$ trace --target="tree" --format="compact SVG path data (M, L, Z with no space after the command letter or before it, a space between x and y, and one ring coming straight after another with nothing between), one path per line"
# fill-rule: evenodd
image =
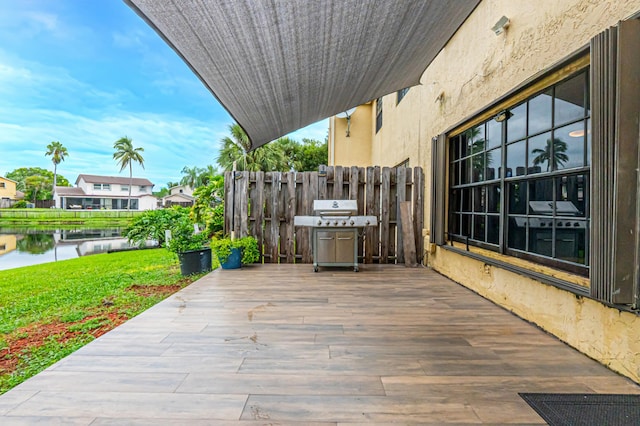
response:
M328 145L327 141L323 142L317 140L304 138L303 137L302 144L299 144L299 152L296 156L298 163L295 169L297 171L317 171L320 165L326 165L328 162Z
M51 156L54 167L53 186L52 190L52 194L55 195L55 188L57 184L57 165L61 163L65 158L68 154L67 148L62 145L59 141L53 141L47 145L47 151L44 156Z
M210 236L215 235L221 235L224 225L224 176L219 174L212 177L207 184L199 187L194 192L195 202L191 208L190 215L194 222L205 224L205 233Z
M557 138L553 138L553 140L547 139L546 144L544 149L536 148L531 151L532 154L536 155L533 160L533 164L537 166L541 164L547 163L546 171L552 170L556 170L570 159L566 153L568 147L567 143Z
M114 160L116 160L118 165L120 165L120 172L126 167L128 167L130 176L127 209L130 210L131 202L132 174L132 163L135 162L141 165L144 170L144 159L141 154L145 150L141 147L135 148L133 146L132 139L125 136L121 138L114 143L114 148L116 151L113 155Z
M26 197L34 202L39 199L47 199L49 193L45 192L50 185L50 181L44 176L35 175L25 178L25 186L26 187L25 196Z
M196 188L202 184L201 180L201 176L205 169L202 169L195 166L191 168L186 166L180 171L184 175L180 182L181 185L188 186L193 189Z
M51 199L53 188L53 172L39 167L34 167L24 168L24 167L13 170L4 176L17 182L17 190L24 192L27 199L31 199L33 194L32 190L34 186L27 186L27 178L34 176L43 177L46 181L46 185L42 188L38 187L37 194L38 199ZM57 175L58 186L70 186L69 182L63 175Z
M256 171L284 171L289 170L287 161L282 150L275 147L270 144L251 150L250 140L242 128L237 124L231 124L229 128L231 136L224 137L221 141L221 147L219 156L217 160L218 165L224 170L228 171L233 169L233 164L235 161L237 170Z

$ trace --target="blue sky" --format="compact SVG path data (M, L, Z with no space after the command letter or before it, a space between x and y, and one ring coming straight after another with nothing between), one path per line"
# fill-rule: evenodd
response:
M176 54L121 0L0 0L0 153L0 175L20 167L40 167L53 170L50 157L45 157L46 145L55 139L68 148L69 156L58 167L58 172L73 184L79 173L129 176L127 171L120 172L112 157L114 141L124 136L132 137L134 146L144 147L145 169L134 165L134 176L145 177L155 183L156 191L170 181L180 181L182 167L215 165L220 139L225 136L232 119ZM288 135L297 140L303 137L324 140L327 133L327 119Z

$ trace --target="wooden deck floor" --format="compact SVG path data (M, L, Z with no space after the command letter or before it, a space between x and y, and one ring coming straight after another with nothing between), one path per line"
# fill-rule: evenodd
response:
M358 274L349 269L324 269L314 274L311 265L266 265L214 272L0 397L0 424L73 424L84 425L143 424L165 425L298 424L313 425L415 423L439 425L504 424L544 424L543 420L518 396L518 392L640 393L639 387L468 290L425 268L364 265Z

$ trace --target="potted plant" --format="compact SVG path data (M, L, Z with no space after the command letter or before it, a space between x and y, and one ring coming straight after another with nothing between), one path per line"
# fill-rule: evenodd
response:
M250 264L259 261L260 254L256 238L249 236L240 238L232 239L229 237L225 237L212 240L211 246L217 257L223 269L235 269L240 268L242 264Z
M182 217L175 222L170 228L171 234L171 238L166 242L165 246L168 250L177 254L180 264L181 272L183 276L199 273L207 272L211 270L212 263L211 248L207 246L209 241L206 233L195 233L194 225L187 217Z

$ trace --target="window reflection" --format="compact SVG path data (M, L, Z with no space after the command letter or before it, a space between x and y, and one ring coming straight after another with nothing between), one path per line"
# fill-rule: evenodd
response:
M585 99L585 74L582 73L556 86L555 90L554 109L554 125L556 126L585 117L585 109L584 105Z
M489 185L487 188L487 212L492 213L500 213L500 187L499 183L494 185Z
M486 186L481 186L473 188L474 212L485 212L485 198Z
M524 175L524 170L526 163L526 141L521 141L507 146L507 170L506 177L516 176L520 175Z
M545 91L508 110L506 121L498 122L491 118L451 139L451 181L455 187L451 188L450 197L449 232L454 240L463 241L468 237L471 243L483 246L480 242L492 245L502 253L528 257L532 254L542 263L556 266L571 263L570 271L577 265L588 266L589 214L589 173L591 136L588 103L588 73L583 71L573 77L550 87ZM551 259L563 261L554 263Z
M509 216L508 223L508 239L507 243L509 248L520 250L526 250L526 227L527 221L526 217L513 216Z
M550 130L552 126L552 99L551 90L547 90L529 101L529 125L528 134L532 135L546 130Z
M487 122L486 135L486 148L489 149L500 146L502 141L502 123L498 122L494 120L490 120Z
M515 182L508 185L509 207L509 214L526 214L526 204L527 200L526 187L526 183Z
M553 149L554 147L551 141L551 132L547 132L529 139L528 144L528 173L531 174L550 171L550 165L554 163L549 159L555 155ZM559 153L560 156L565 154Z
M476 240L481 241L485 241L485 216L481 215L475 215L474 217L474 221L473 238Z
M471 157L471 161L473 181L478 182L484 181L485 177L484 178L485 165L486 161L485 160L485 152L477 154Z
M506 121L507 131L507 142L512 142L524 138L526 134L527 106L526 102L522 104L509 110L510 114L510 118Z
M500 147L486 152L486 173L485 180L492 180L500 177L500 165L502 160L501 155L502 151Z
M554 157L556 160L556 165L555 169L562 169L580 167L584 166L585 150L585 121L578 121L580 122L559 128L554 131L554 141L558 141L554 145ZM562 148L566 151L561 152Z
M498 244L499 242L500 218L497 216L488 215L486 218L487 242L493 244Z
M554 181L552 177L547 179L538 179L529 182L529 214L538 215L554 215Z

